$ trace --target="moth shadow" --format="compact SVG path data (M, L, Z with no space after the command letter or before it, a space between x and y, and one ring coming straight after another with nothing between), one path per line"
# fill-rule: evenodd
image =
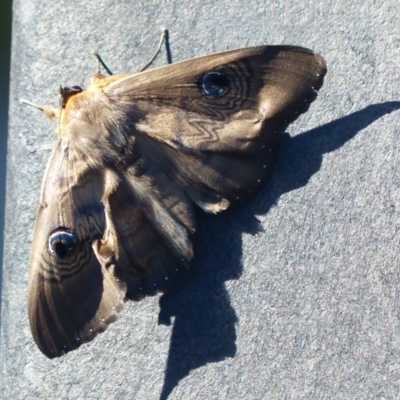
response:
M271 181L250 206L215 216L198 213L198 232L193 238L195 259L184 282L174 290L160 298L160 306L159 323L173 326L169 352L165 373L165 379L160 399L167 399L181 379L189 375L190 371L212 362L217 362L236 355L236 335L235 324L239 321L230 301L229 294L225 286L226 281L240 278L243 270L241 261L242 251L242 232L254 234L262 230L256 215L267 213L281 195L306 185L309 180L321 167L323 154L336 150L352 138L360 131L384 115L400 108L400 102L388 102L369 106L364 109L294 137L284 134L279 156Z

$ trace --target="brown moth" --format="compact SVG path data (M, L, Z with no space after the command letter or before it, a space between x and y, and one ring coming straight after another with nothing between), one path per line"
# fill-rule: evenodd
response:
M282 132L301 114L307 111L322 85L326 70L324 59L308 49L291 46L259 46L223 52L193 59L134 74L102 75L98 73L93 76L86 90L76 86L61 88L62 106L60 110L44 107L45 114L59 121L57 141L50 157L43 181L30 258L28 294L29 321L34 339L41 351L49 358L58 357L91 340L117 318L127 299L138 299L167 289L176 276L189 267L193 254L190 234L196 230L193 208L198 206L206 212L218 213L233 205L247 203L268 178L274 158L274 148Z

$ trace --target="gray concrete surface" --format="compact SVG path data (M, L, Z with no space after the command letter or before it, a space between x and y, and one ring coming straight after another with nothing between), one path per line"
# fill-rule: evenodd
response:
M123 2L100 0L95 2L15 0L14 9L6 219L1 332L1 393L3 399L384 399L400 398L400 172L399 168L400 80L400 4L397 0L385 1L323 2L197 1ZM117 322L95 340L62 358L50 361L37 350L29 331L26 308L27 263L41 180L48 155L47 144L54 139L53 125L40 112L17 103L20 96L42 103L58 103L58 85L85 84L95 66L89 51L98 50L113 71L136 71L154 50L161 26L169 27L172 58L176 61L212 52L258 44L296 44L313 48L326 58L329 71L319 97L308 113L288 129L271 182L250 207L216 217L201 215L199 233L194 237L196 257L187 281L170 294L128 304ZM165 63L165 52L155 64Z
M11 34L11 0L6 0L0 3L0 300L2 296L1 284L2 278L3 250L4 226L5 196L6 176L7 131L8 129L8 116L9 84L10 58ZM0 326L1 324L1 314L0 316Z

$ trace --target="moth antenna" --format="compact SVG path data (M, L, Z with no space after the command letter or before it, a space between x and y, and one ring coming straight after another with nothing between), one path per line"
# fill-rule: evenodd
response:
M19 103L26 104L42 111L44 111L44 106L39 105L35 103L29 101L25 99L22 98L18 100L21 102Z
M42 111L49 119L53 119L58 117L60 114L59 110L49 105L42 106L37 104L21 98L19 103L26 104Z
M97 62L97 73L100 74L100 67L102 66L106 71L109 75L113 75L112 71L111 71L102 59L100 55L97 53L93 51L92 54L95 58Z
M164 27L163 26L159 43L156 49L156 50L150 59L139 71L140 72L141 72L148 68L153 62L157 56L161 49L162 45L166 39L168 34L168 30Z

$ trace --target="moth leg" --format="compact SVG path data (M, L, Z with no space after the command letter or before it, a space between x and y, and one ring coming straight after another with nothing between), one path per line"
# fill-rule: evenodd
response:
M21 104L26 104L42 111L43 111L46 116L50 119L59 119L60 114L60 110L50 105L46 105L42 106L24 99L20 99Z
M168 31L166 28L162 28L162 31L159 43L156 49L156 50L150 59L139 71L140 72L141 72L148 68L153 62L157 56L161 49L163 43L165 42L166 49L168 54L169 64L170 62L170 54L168 40Z
M101 56L97 53L96 52L92 52L92 54L95 58L97 62L97 74L100 74L100 67L102 66L106 71L109 75L113 75L112 71L111 71L102 59Z

